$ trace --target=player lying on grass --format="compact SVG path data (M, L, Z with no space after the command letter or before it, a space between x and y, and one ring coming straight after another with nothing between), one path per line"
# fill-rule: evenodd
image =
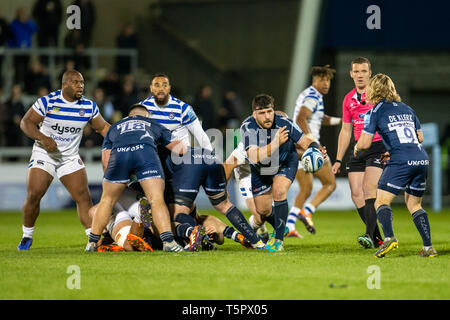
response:
M422 145L423 139L420 123L412 108L401 102L401 98L397 93L393 82L387 75L377 74L370 81L367 90L367 101L375 106L367 112L363 131L354 149L354 155L370 148L375 131L379 133L390 156L383 171L378 183L377 197L375 203L378 220L382 227L385 239L374 257L382 258L389 252L398 247L398 242L394 235L393 228L393 214L390 206L393 199L403 190L405 191L405 203L423 240L423 247L420 251L421 257L434 257L438 255L432 245L430 227L428 216L421 204L426 185L427 171L429 164L428 156Z
M191 146L182 158L174 158L167 156L164 161L171 176L167 176L166 182L171 185L171 190L173 194L174 212L174 221L181 223L183 228L195 227L195 222L193 217L189 215L193 206L201 186L203 188L211 203L215 209L225 215L234 227L251 243L253 248L260 249L266 249L264 244L249 225L240 211L229 201L228 194L226 190L226 182L224 170L222 165L218 160L215 154L208 150L201 148L193 148ZM202 228L196 228L194 237L200 239L194 241L199 243L206 231Z
M178 252L184 249L175 242L171 227L169 213L164 200L164 173L156 150L157 145L161 145L172 151L182 154L187 150L180 140L171 141L172 135L170 131L155 121L148 118L149 114L146 108L142 105L137 104L130 107L128 116L112 125L108 131L103 143L102 162L105 172L103 182L103 193L93 221L92 228L85 251L96 251L96 245L109 219L113 207L130 180L130 174L135 174L152 206L154 223L164 244L164 251Z
M152 219L150 207L146 199L142 197L140 201L135 200L139 194L134 189L126 188L113 208L112 214L106 228L107 236L101 239L97 250L101 252L108 251L145 251L162 250L163 246L156 228L152 224ZM204 227L207 235L201 243L202 250L212 250L217 248L214 244L223 245L225 236L247 247L251 246L249 242L239 233L216 217L208 215L199 215L195 210L193 215L197 224ZM194 251L190 249L189 238L175 236L175 240L188 251ZM172 231L177 235L180 224L176 222L172 224ZM93 218L98 207L98 203L90 209L89 214Z

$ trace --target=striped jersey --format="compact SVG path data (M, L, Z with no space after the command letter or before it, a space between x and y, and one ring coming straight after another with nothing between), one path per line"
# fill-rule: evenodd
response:
M52 138L56 143L60 154L57 156L67 157L77 155L79 150L79 146L82 138L83 130L87 123L92 119L96 117L100 114L96 103L84 97L74 102L70 102L64 99L61 90L58 90L38 99L32 106L35 112L44 117L39 129L41 133ZM37 151L47 153L37 140L33 147L33 151Z
M310 131L316 140L319 141L320 137L320 131L324 114L325 116L324 110L323 95L311 85L311 86L304 90L298 97L296 101L296 106L294 111L293 118L294 123L296 123L297 117L300 112L301 107L303 106L309 109L312 113L307 122Z
M161 124L172 132L172 140L182 140L187 146L191 146L189 131L186 126L194 122L197 118L197 117L192 107L184 102L170 95L168 103L163 106L158 106L154 99L154 97L152 96L138 103L145 106L150 113L150 118L155 120Z

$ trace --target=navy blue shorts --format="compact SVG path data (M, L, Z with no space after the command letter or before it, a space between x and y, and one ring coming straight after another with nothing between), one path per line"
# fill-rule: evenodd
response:
M292 152L289 156L287 160L283 165L281 165L277 173L272 175L264 175L260 173L260 171L251 165L251 175L252 193L254 197L262 194L270 190L273 183L273 178L276 176L283 176L294 182L297 171L299 161L297 152Z
M393 194L398 195L402 190L411 195L418 197L422 197L425 191L428 165L428 160L422 160L418 161L407 161L412 164L387 164L378 182L378 188L389 192Z
M107 168L104 175L104 179L110 182L121 183L128 183L130 180L130 175L135 174L138 181L153 178L160 178L164 179L164 174L160 160L155 150L151 146L144 144L136 144L117 148L112 150L111 153Z
M175 199L187 199L192 202L195 201L200 188L202 186L207 196L213 196L225 191L226 189L226 180L224 170L222 165L217 163L209 164L201 163L203 164L184 164L176 166L172 174L172 188Z

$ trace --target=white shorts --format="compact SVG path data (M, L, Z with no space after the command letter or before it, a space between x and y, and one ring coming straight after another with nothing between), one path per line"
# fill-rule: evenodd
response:
M43 170L49 173L53 177L57 176L58 179L64 176L85 168L85 166L79 155L72 156L66 157L62 157L60 161L53 158L51 158L48 154L36 151L33 151L30 160L28 168L38 168Z
M245 200L248 199L253 198L253 196L251 188L251 175L249 175L247 176L239 180L238 179L238 184L241 195Z

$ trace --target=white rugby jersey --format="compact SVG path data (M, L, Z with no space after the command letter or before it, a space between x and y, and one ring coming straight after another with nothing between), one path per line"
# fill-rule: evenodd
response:
M150 113L151 118L157 121L171 131L173 136L173 140L182 140L187 146L191 146L189 132L187 126L197 120L197 117L192 107L184 102L170 95L168 103L164 106L158 106L154 99L154 97L152 96L138 103L145 106Z
M38 99L32 106L35 111L44 118L40 125L40 132L54 139L60 152L60 155L64 157L77 155L79 150L79 146L82 138L83 130L88 121L96 117L100 114L96 103L84 97L79 100L73 102L69 102L63 98L61 90L58 90ZM33 151L48 153L36 140L33 147Z
M240 142L237 147L232 153L232 154L237 160L237 165L238 165L234 170L235 176L238 181L250 175L251 174L250 170L250 166L249 162L247 158L247 154L244 147L244 143Z
M325 116L324 110L323 95L311 85L311 86L304 90L298 97L296 101L296 106L294 111L293 120L296 124L296 120L302 106L307 108L312 111L312 113L309 119L307 119L308 126L310 131L316 140L319 141L320 137L320 131L324 114Z

